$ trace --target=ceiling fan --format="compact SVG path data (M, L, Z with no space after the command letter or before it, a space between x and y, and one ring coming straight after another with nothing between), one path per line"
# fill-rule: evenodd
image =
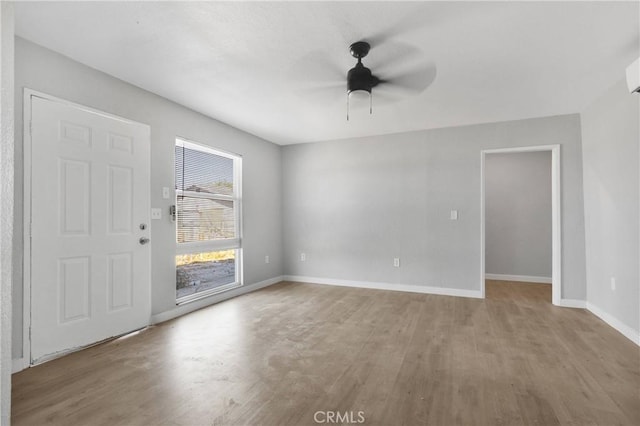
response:
M436 65L427 58L419 48L401 41L394 41L393 36L386 35L364 39L349 45L350 55L358 61L348 70L342 59L337 56L334 51L326 50L311 51L301 58L290 71L290 78L298 82L293 91L302 98L324 105L330 105L344 95L346 85L347 97L347 121L349 117L349 111L364 108L367 103L372 114L373 92L377 103L387 105L422 93L436 78ZM368 67L363 63L365 56Z
M365 41L359 41L350 45L350 52L353 57L357 59L356 65L347 72L347 120L349 120L349 102L352 95L368 95L369 101L369 113L372 114L372 89L380 85L388 86L391 89L404 89L409 92L418 93L422 92L435 79L435 66L427 63L427 67L422 66L416 71L399 75L389 78L381 78L373 74L371 70L362 63L362 59L366 57L371 49L371 45ZM402 58L394 58L397 60Z

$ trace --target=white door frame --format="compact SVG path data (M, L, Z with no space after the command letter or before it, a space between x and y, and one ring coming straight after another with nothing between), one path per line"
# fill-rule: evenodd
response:
M561 306L562 285L561 260L562 247L561 206L560 144L548 145L495 149L481 150L481 251L480 278L481 297L485 299L485 222L486 218L485 213L485 158L487 154L506 153L515 153L549 151L552 153L552 163L551 167L552 175L552 286L552 304Z
M70 106L79 109L123 122L149 127L148 125L131 120L96 109L59 98L48 94L25 88L23 98L23 115L24 119L23 128L24 161L23 184L23 243L24 247L23 254L23 338L22 369L27 368L31 365L31 340L30 336L31 318L31 219L31 176L32 154L31 121L32 97L36 97Z

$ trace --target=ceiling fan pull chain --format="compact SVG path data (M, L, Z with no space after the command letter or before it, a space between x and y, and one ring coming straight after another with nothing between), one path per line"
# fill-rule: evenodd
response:
M371 91L369 95L370 101L370 116L372 113L372 97L373 95Z
M347 94L347 121L349 121L349 94Z

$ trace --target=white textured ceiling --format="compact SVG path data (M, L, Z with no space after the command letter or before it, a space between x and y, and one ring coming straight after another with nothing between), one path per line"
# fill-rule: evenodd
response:
M639 2L387 2L78 2L16 3L16 34L90 66L265 139L281 144L317 141L579 112L611 85L624 77L625 68L640 55ZM364 63L383 78L427 68L424 82L434 81L420 94L396 92L393 99L374 89L372 116L366 108L353 111L350 121L346 121L346 72L354 63L347 46L361 39L372 41L373 48Z

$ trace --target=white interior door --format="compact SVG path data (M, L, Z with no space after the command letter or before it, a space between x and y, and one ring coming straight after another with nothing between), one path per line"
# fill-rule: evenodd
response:
M146 326L150 318L150 245L140 239L149 237L149 197L150 193L149 144L150 132L149 127L71 105L31 95L31 112L31 362L35 363L65 352Z

